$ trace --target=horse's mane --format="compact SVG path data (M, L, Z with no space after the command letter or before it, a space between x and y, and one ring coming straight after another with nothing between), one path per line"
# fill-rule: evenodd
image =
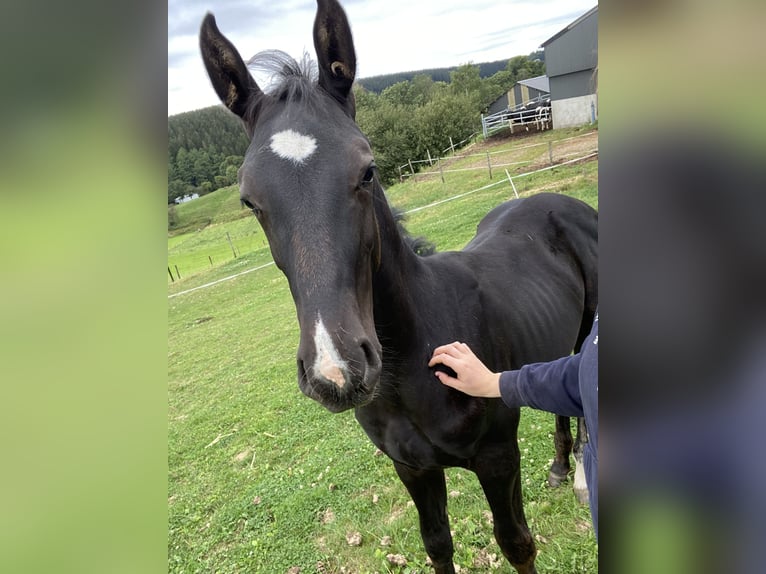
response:
M406 218L405 212L398 208L392 207L391 209L398 228L405 242L416 255L421 256L428 256L436 253L436 246L424 237L420 236L415 237L409 234L404 225Z
M281 50L266 50L258 53L247 62L247 66L267 81L261 88L266 96L280 100L286 100L292 102L309 100L318 89L318 70L317 65L306 52L300 62Z

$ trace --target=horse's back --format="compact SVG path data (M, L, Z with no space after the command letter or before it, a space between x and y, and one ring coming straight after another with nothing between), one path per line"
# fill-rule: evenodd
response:
M472 261L487 316L494 324L492 331L498 334L508 330L507 339L515 342L516 359L523 362L549 360L566 354L579 345L583 333L589 331L597 303L597 249L598 235L597 212L584 202L564 195L545 193L503 203L491 211L479 224L476 236L463 250Z
M597 242L597 211L582 201L565 195L553 193L541 193L528 197L506 201L489 212L479 223L476 237L466 246L466 250L474 249L489 239L506 235L524 236L524 234L533 234L562 239L576 239L579 235L585 240L593 243Z
M558 267L569 264L578 267L585 276L595 276L597 272L598 218L597 212L587 204L577 199L564 195L552 193L542 193L528 197L507 201L491 210L479 223L476 235L462 251L479 255L484 262L495 260L504 265L511 265L509 269L522 274L529 272L535 274L554 271Z

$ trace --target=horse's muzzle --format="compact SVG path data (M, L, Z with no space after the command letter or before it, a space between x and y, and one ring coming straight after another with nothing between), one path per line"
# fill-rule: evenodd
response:
M367 339L363 339L352 349L347 349L342 352L317 346L310 357L302 358L300 351L297 360L299 387L304 394L318 402L330 411L335 413L365 405L374 398L382 370L381 352L378 345Z

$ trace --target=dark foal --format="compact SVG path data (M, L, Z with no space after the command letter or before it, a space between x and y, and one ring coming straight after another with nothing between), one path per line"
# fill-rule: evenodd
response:
M444 468L458 466L476 472L493 513L495 538L507 559L522 574L534 574L535 547L523 512L517 440L519 410L505 408L499 399L475 399L440 384L427 364L435 346L454 340L466 341L493 370L508 369L569 354L590 327L596 306L597 213L584 203L561 195L543 194L503 204L489 213L479 225L477 235L463 251L418 256L400 230L379 182L370 145L354 121L355 51L346 15L335 0L320 0L313 33L319 68L318 79L284 55L269 55L282 81L266 94L256 84L234 46L218 31L212 14L205 17L199 38L206 68L220 99L241 118L252 141L239 174L242 202L254 211L267 237L275 262L287 277L296 308L301 334L297 358L298 381L301 391L334 413L352 408L368 436L391 460L418 508L423 541L437 573L454 573Z

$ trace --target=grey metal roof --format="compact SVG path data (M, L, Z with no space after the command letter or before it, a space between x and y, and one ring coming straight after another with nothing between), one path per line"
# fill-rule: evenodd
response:
M576 19L560 31L541 44L540 47L544 47L564 34L573 28L577 25L583 20L598 10L598 4Z
M519 80L518 83L537 90L543 92L550 93L549 80L548 75L539 76L523 80Z

